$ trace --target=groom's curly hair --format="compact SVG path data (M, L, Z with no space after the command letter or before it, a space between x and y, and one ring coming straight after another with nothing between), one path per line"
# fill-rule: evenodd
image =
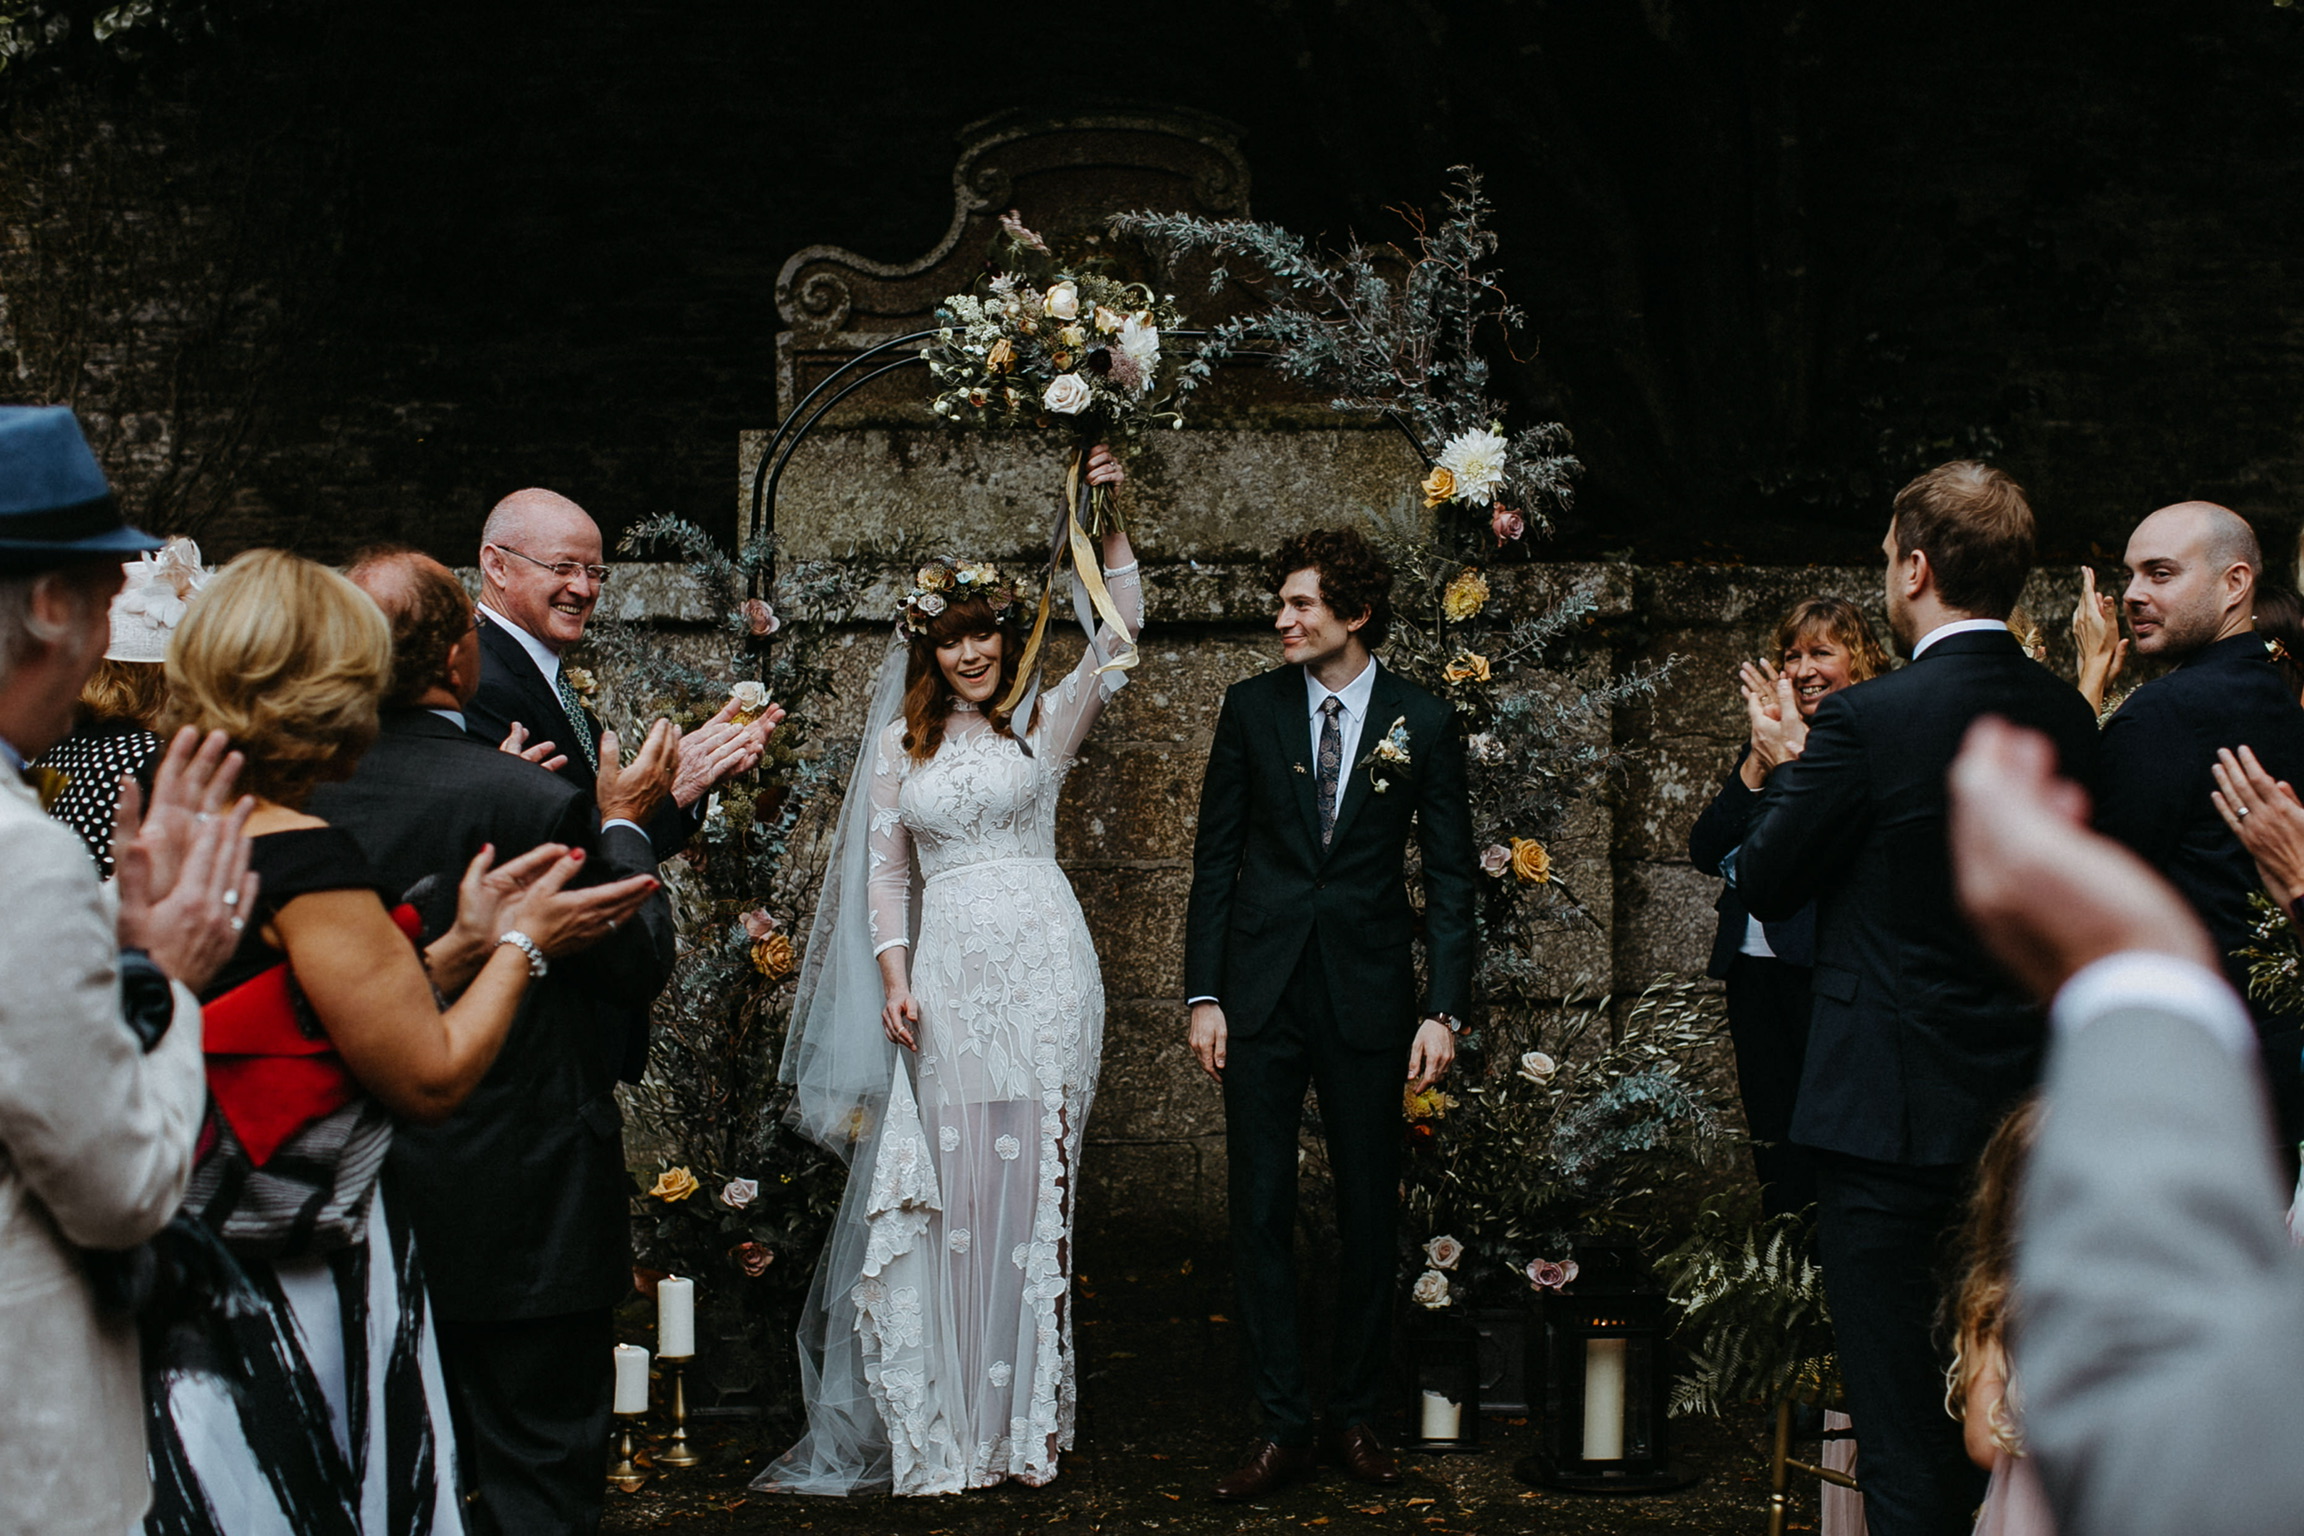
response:
M1270 565L1267 586L1276 593L1296 571L1311 569L1318 575L1321 599L1340 619L1348 620L1365 612L1368 620L1358 633L1370 650L1383 645L1392 617L1391 591L1395 575L1389 563L1358 530L1346 529L1311 529L1286 540L1276 552Z

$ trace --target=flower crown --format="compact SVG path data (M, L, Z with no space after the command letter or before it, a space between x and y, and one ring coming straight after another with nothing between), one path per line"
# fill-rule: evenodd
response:
M926 635L931 621L943 612L950 602L974 598L987 602L993 610L993 623L1006 627L1017 618L1017 588L989 562L962 562L939 556L918 568L911 588L899 608L899 622L912 635Z

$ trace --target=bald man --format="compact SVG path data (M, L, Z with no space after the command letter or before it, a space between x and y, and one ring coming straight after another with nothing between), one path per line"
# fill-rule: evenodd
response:
M561 664L562 654L581 640L608 577L600 528L581 506L559 493L531 487L511 493L492 509L482 531L481 672L479 688L465 708L468 730L494 743L504 740L516 724L530 741L556 744L563 773L589 778L599 773L603 732ZM782 711L773 709L749 725L734 724L728 709L684 738L667 721L656 721L635 765L667 762L662 803L640 819L660 861L680 851L700 824L709 791L725 779L756 767Z
M2264 557L2248 522L2223 506L2193 500L2159 509L2137 525L2124 557L2130 578L2123 600L2137 654L2176 663L2174 670L2134 691L2106 725L2095 821L2098 829L2130 847L2172 882L2206 925L2236 987L2246 995L2246 966L2230 955L2252 941L2250 896L2261 884L2252 860L2210 802L2217 748L2249 745L2273 776L2304 785L2304 714L2254 629L2254 603ZM2304 1128L2304 1086L2294 1020L2278 1019L2252 1004L2288 1143Z

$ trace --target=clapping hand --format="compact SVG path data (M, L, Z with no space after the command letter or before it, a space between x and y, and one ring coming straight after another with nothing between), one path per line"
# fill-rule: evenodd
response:
M621 760L621 743L613 730L603 732L598 746L599 766L596 778L596 801L602 821L627 820L644 827L670 793L682 761L682 732L668 720L656 720L641 748L628 765Z
M459 992L484 965L501 933L513 925L504 919L514 904L569 849L566 844L546 843L500 865L494 862L494 845L483 845L459 880L456 917L449 930L425 949L425 960L435 982L446 993Z
M2220 815L2252 857L2268 894L2283 908L2293 913L2299 900L2304 898L2304 809L2288 782L2275 780L2262 767L2252 750L2243 744L2237 753L2220 747L2212 772L2218 788L2210 796Z
M565 766L568 760L565 754L557 753L554 742L542 741L531 745L527 743L528 729L523 723L514 721L500 746L500 750L555 772Z
M679 770L671 790L672 799L685 809L723 782L758 766L769 738L787 716L782 706L771 703L754 720L739 723L735 718L741 706L731 698L713 718L686 735L682 743Z
M1746 783L1755 790L1773 769L1799 757L1804 749L1808 725L1799 710L1793 684L1768 661L1742 663L1739 670L1741 690L1746 703L1751 733L1751 751L1746 760Z
M175 736L156 771L149 811L133 779L123 779L115 816L114 849L119 901L118 934L120 947L144 949L164 973L198 992L237 948L258 890L258 877L248 871L249 843L243 831L255 802L245 796L227 812L223 807L244 761L220 731L203 740L189 726Z
M2078 660L2078 686L2093 708L2100 709L2111 682L2119 675L2129 648L2129 640L2121 636L2115 601L2110 595L2098 594L2093 568L2082 567L2083 587L2072 617L2072 629Z

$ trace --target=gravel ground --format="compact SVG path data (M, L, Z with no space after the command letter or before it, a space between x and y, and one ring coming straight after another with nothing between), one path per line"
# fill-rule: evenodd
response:
M830 1536L1003 1536L1012 1532L1163 1532L1186 1536L1302 1528L1333 1536L1361 1532L1475 1533L1558 1532L1566 1536L1761 1536L1766 1523L1765 1427L1757 1414L1728 1421L1684 1420L1674 1423L1675 1454L1703 1472L1700 1482L1678 1494L1638 1497L1577 1495L1528 1488L1513 1476L1513 1462L1534 1448L1534 1427L1526 1420L1487 1419L1484 1454L1404 1459L1403 1485L1379 1492L1329 1471L1258 1506L1219 1506L1206 1490L1235 1464L1250 1427L1237 1367L1241 1345L1223 1265L1200 1260L1088 1269L1075 1294L1083 1376L1076 1444L1055 1482L1039 1490L1011 1485L942 1499L802 1499L747 1492L746 1484L793 1436L790 1424L710 1420L690 1431L704 1460L695 1468L659 1471L634 1495L611 1491L605 1531L808 1531ZM1792 1530L1814 1530L1817 1501L1811 1484L1794 1503Z

